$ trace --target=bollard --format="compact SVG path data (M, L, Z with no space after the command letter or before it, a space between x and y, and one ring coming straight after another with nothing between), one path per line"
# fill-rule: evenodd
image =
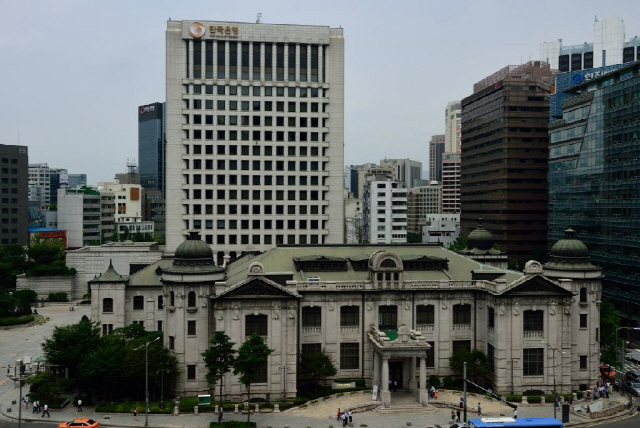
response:
M259 413L259 405L257 404L255 404L255 408L254 411L255 413Z
M546 400L544 396L542 396L541 399L540 403L541 405L545 405L546 404Z
M274 408L273 412L276 413L280 412L279 408L279 404L274 404Z
M239 406L240 405L236 404L235 405L234 413L239 413Z
M199 414L198 411L198 409L199 411L198 406L194 406L194 415L198 415Z
M174 407L173 414L175 416L179 416L180 412L179 411L179 407L177 403Z

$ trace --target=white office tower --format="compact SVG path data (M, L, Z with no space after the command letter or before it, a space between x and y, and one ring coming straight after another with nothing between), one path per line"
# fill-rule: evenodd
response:
M445 115L445 143L444 152L449 153L460 153L461 137L461 101L452 101L447 104Z
M385 178L371 176L364 191L363 207L364 211L363 222L364 242L374 244L407 243L407 191L403 182Z
M587 42L575 45L563 46L562 39L540 43L540 60L549 63L551 68L564 72L603 67L631 62L640 59L640 39L635 37L625 42L625 30L624 21L620 18L616 18L596 19L594 23L594 34L593 42Z
M418 185L422 177L422 162L413 160L406 158L408 159L384 159L380 161L380 167L392 167L394 171L395 179L404 183L405 187L409 188Z
M344 45L343 30L321 26L285 25L199 21L168 21L167 26L166 81L166 186L167 250L171 252L186 239L189 230L200 229L203 239L215 250L218 263L225 256L233 257L244 251L263 251L280 244L342 243L344 222L343 198L344 86Z

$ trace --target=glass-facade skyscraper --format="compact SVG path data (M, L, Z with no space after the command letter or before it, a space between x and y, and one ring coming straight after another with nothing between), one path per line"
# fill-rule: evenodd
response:
M577 235L589 248L593 263L603 268L604 295L612 299L624 317L630 320L640 320L640 95L640 62L628 66L577 85L565 91L570 96L562 103L563 117L549 125L550 141L549 170L549 244L562 238L564 229L570 226L577 231Z
M152 103L154 104L145 105L138 107L138 159L139 165L138 169L142 187L148 189L155 189L160 190L164 196L165 146L164 103Z

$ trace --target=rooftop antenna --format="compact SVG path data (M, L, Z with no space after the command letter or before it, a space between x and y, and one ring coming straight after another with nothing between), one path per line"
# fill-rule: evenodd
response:
M129 183L126 184L133 184L134 182L133 177L137 172L137 166L136 159L133 157L129 157L128 156L126 166L127 164L127 169L129 177Z
M262 13L257 13L256 23L261 23L262 17Z

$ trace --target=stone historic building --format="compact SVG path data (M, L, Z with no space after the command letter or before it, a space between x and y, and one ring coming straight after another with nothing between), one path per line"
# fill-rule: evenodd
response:
M90 281L92 292L92 320L99 321L105 334L131 323L142 323L145 328L164 331L164 345L177 355L182 372L175 387L178 395L185 396L207 391L206 368L201 356L214 332L222 329L238 346L251 334L257 332L274 351L259 373L259 382L252 385L252 393L269 397L295 396L297 356L301 353L325 350L332 358L338 370L337 378L365 378L370 385L377 385L383 405L393 401L388 382L395 379L401 389L414 392L418 401L427 405L426 380L430 375L450 376L449 358L457 348L480 349L488 355L491 366L489 380L496 391L521 393L528 390L552 391L554 383L564 392L586 388L599 373L599 336L600 270L590 263L587 247L569 231L551 250L551 262L544 266L534 260L527 263L524 273L487 265L436 245L341 245L281 246L259 254L247 254L224 267L214 265L212 249L194 233L176 249L174 259L162 259L129 276L120 275L110 266L105 273ZM245 390L230 373L223 382L226 398L238 398Z

